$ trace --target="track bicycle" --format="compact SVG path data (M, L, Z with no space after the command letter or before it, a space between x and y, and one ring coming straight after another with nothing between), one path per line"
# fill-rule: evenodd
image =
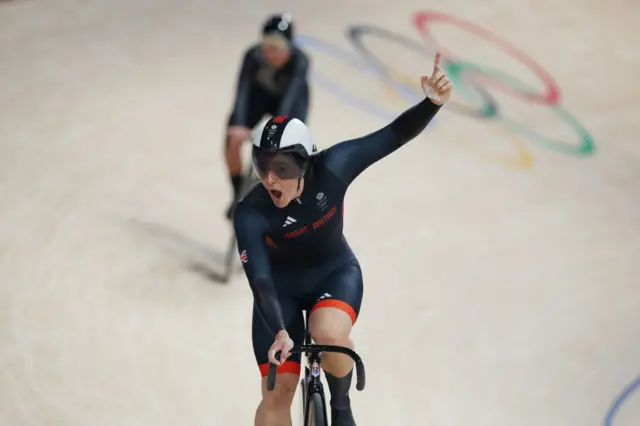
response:
M304 341L302 345L294 347L289 353L293 354L297 353L304 354L306 361L304 377L301 381L304 426L329 426L327 415L326 402L323 385L321 381L322 353L333 352L347 355L355 362L356 374L356 389L361 392L365 386L365 372L364 365L359 355L350 348L339 346L313 344L308 328L308 321L309 313L306 311L305 320L306 325ZM270 363L267 378L267 390L272 391L275 387L277 366ZM280 353L277 353L275 358L279 359Z

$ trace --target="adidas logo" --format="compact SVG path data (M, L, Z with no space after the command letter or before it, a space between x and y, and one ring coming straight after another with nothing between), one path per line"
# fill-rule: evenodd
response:
M289 216L286 219L284 224L283 227L285 227L297 222L297 220Z
M324 294L320 296L317 300L318 301L329 298L332 298L332 295L328 293L324 293Z

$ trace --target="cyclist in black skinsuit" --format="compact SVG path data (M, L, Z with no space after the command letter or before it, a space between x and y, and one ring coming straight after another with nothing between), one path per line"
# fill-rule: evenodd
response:
M294 341L301 342L304 333L303 310L311 311L309 322L310 333L316 343L353 347L349 335L358 315L363 294L363 279L359 264L343 234L344 195L349 185L367 168L404 145L422 132L450 95L453 85L440 69L438 54L432 77L422 77L421 82L427 96L423 101L404 112L388 125L364 137L339 143L318 153L306 126L295 118L280 116L271 119L255 133L253 140L253 164L260 179L236 205L233 218L240 257L254 297L252 336L255 357L264 380L270 362L279 365L276 392L263 392L263 399L256 414L256 426L285 424L300 372L300 355L288 356ZM323 365L331 396L332 426L355 426L348 393L351 381L352 360L340 354L324 354ZM276 351L282 351L281 361L275 358Z
M290 16L285 14L275 14L267 18L263 25L261 42L251 46L245 51L238 80L235 102L227 123L225 150L226 163L233 191L233 200L226 213L230 218L232 207L239 195L242 185L242 168L241 149L242 143L250 137L250 132L265 115L285 115L297 118L306 123L309 106L309 87L307 79L310 61L308 56L294 44L294 26Z

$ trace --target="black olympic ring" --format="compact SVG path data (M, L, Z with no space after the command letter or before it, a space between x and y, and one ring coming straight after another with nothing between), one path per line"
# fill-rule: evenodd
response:
M365 46L362 37L367 34L383 37L387 39L398 43L411 50L416 51L425 57L428 53L422 44L399 34L377 27L362 25L349 27L347 32L349 39L354 47L369 64L380 73L389 78L390 84L397 85L402 83L394 81L390 72L394 69L382 61L369 49ZM481 86L473 82L466 81L482 98L484 105L480 108L468 107L468 106L450 101L449 104L451 108L470 117L484 119L488 119L497 118L499 109L497 101ZM450 61L443 57L442 61L446 63L450 63Z

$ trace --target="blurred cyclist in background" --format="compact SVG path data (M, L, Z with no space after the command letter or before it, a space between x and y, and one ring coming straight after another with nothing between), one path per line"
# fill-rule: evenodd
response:
M227 217L231 218L233 207L243 186L241 148L244 141L250 139L252 130L265 115L282 115L296 118L306 123L309 104L309 86L307 80L309 65L309 57L294 44L294 26L291 16L287 14L275 14L268 17L263 24L260 42L251 46L245 51L238 81L235 102L227 124L225 148L226 163L233 190L233 198L226 212Z

